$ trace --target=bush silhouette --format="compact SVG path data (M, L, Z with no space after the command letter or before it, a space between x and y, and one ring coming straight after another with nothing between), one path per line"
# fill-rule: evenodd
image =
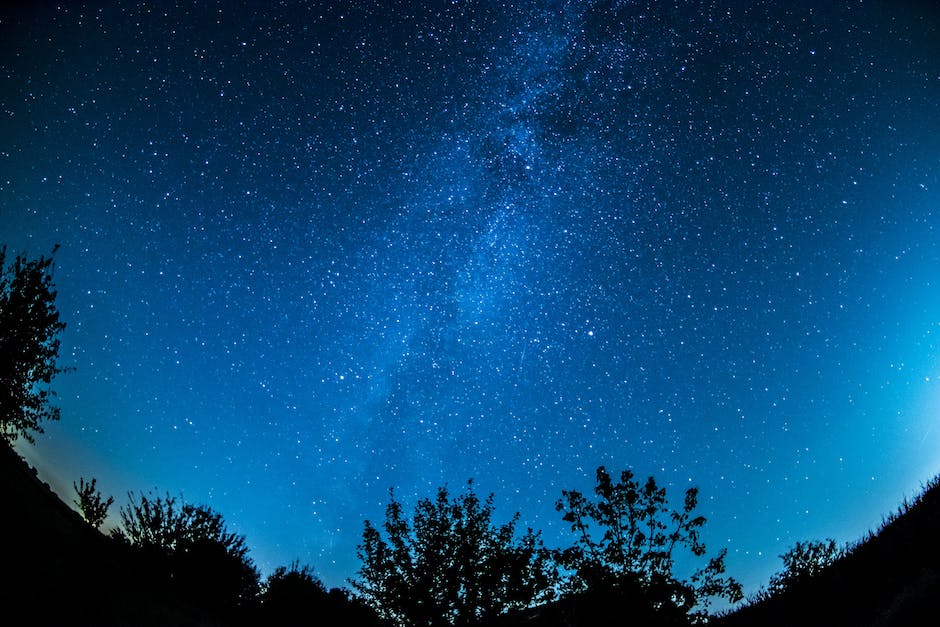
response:
M119 509L123 528L113 534L137 549L175 593L217 614L234 617L236 611L253 605L259 594L259 574L250 558L244 537L228 531L220 514L206 506L178 503L177 498L129 494L129 504Z
M319 613L323 611L327 596L326 588L307 565L300 566L298 562L294 562L288 567L280 566L267 578L262 596L262 609L266 624L277 626L312 624L319 618Z
M824 541L816 541L798 542L780 557L784 564L784 570L771 576L767 591L758 594L758 599L765 595L771 595L778 594L797 586L803 585L819 575L843 555L843 551L838 548L834 539L828 539Z
M273 627L313 625L345 627L349 625L364 626L380 624L377 616L365 605L353 598L344 590L335 588L328 591L310 567L295 561L288 566L279 566L266 580L261 598L260 624Z

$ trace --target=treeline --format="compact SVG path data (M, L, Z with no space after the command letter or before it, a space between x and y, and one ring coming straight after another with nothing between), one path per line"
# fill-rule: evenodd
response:
M576 491L563 491L556 508L572 530L572 545L562 549L547 549L537 531L518 529L519 513L501 525L493 520L493 494L481 499L471 482L457 495L442 487L434 497L419 500L410 516L392 493L381 525L366 521L357 551L362 565L351 583L353 590L326 589L310 567L297 562L278 568L263 582L250 557L244 537L229 531L221 515L207 506L189 504L169 495L131 494L119 511L120 523L109 536L146 574L145 588L198 609L224 624L292 625L353 623L358 625L449 626L492 625L598 625L627 611L633 620L650 625L684 625L705 622L710 601L721 599L734 603L742 598L741 586L725 573L725 550L708 557L701 535L706 518L696 514L698 490L689 488L677 510L670 507L664 489L651 477L641 482L628 470L615 479L600 466L592 496ZM102 525L114 500L98 493L95 480L77 482L75 504L90 526ZM681 551L701 564L684 578L677 575L674 564Z
M701 535L707 519L697 513L698 489L686 489L679 507L670 507L666 491L652 476L641 482L627 469L614 478L604 467L597 468L592 494L564 490L555 507L572 532L570 547L546 548L538 531L518 528L519 513L500 525L494 521L493 494L481 499L470 481L458 495L440 487L433 498L419 499L410 514L392 492L381 525L366 520L357 552L361 565L349 589L326 589L311 567L296 561L278 568L264 582L249 557L245 537L229 532L220 514L205 506L188 504L168 495L132 494L119 512L120 524L109 535L143 572L146 589L200 612L224 625L397 625L410 627L623 625L674 626L704 624L717 618L708 611L715 600L727 607L743 600L741 585L725 572L726 549L709 555ZM938 566L932 543L923 539L940 510L937 482L886 522L881 532L854 547L839 548L834 540L799 542L781 556L784 568L735 612L718 616L720 625L839 624L839 617L858 616L863 603L851 598L854 589L864 583L869 599L892 599L891 573L908 587L886 610L891 616L910 615L910 604L920 607L935 590L936 576L917 578L917 571L935 573ZM89 526L101 525L113 500L97 493L95 479L75 483L76 505ZM904 555L905 569L883 563L858 569L859 560L874 554ZM677 573L677 561L692 567L684 576ZM806 611L829 599L826 612ZM825 588L841 581L838 594ZM919 545L932 549L926 552L910 549ZM830 603L842 596L843 605Z
M24 490L24 482L3 461L0 499L11 507L0 518L5 537L16 539L6 552L7 584L0 594L5 609L37 608L37 621L17 624L134 625L495 625L608 625L628 623L647 625L690 625L708 620L708 601L741 599L740 586L724 573L724 551L708 556L700 535L706 519L696 514L697 491L687 490L678 508L669 507L665 490L651 478L639 482L629 470L615 478L599 467L593 493L563 492L557 504L560 516L570 524L572 545L558 550L545 547L538 532L518 528L518 514L503 523L494 522L493 497L480 498L471 482L456 495L441 487L433 498L420 499L409 512L392 494L381 523L365 522L358 550L361 563L349 589L326 589L311 567L295 561L262 578L251 559L244 536L231 532L219 512L169 495L134 493L111 519L117 523L106 535L99 531L114 500L99 493L95 479L74 483L76 514L47 489ZM799 550L799 566L777 582L781 590L805 576L812 576L820 562L811 551ZM673 567L680 555L685 564L698 557L698 565L680 578ZM1 458L20 459L7 446Z

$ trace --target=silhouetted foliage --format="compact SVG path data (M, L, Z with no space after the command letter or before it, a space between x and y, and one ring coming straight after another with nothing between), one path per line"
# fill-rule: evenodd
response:
M227 530L221 515L207 506L178 503L174 496L154 497L142 494L135 498L133 494L129 494L129 504L119 510L123 529L115 534L137 548L159 568L163 570L177 592L190 596L195 601L215 611L229 612L237 608L248 606L256 600L259 592L259 574L250 558L244 537Z
M335 588L328 591L310 567L294 561L288 567L280 566L266 580L261 598L260 623L270 627L280 627L308 625L333 626L363 626L380 624L378 618L371 609L349 595L347 591Z
M327 594L326 588L314 574L312 569L306 565L301 566L295 561L288 567L280 566L269 576L264 586L262 597L262 608L266 625L295 625L312 624L323 610Z
M52 258L41 257L37 260L29 260L18 254L10 265L6 265L6 246L0 249L0 437L8 441L21 437L33 443L32 432L43 433L42 422L59 420L60 411L50 403L55 394L48 386L56 375L64 371L57 364L60 343L57 335L65 328L55 304L56 292L52 283Z
M446 487L439 488L436 500L422 499L416 505L411 525L406 521L401 504L391 494L384 525L386 539L376 527L366 520L362 543L356 550L363 565L353 586L382 617L407 626L469 625L494 618L510 610L527 607L552 598L557 575L550 553L543 546L538 534L530 530L517 539L518 512L507 524L497 526L492 523L493 495L481 501L469 482L465 492L452 500Z
M96 479L92 478L90 482L86 483L84 478L80 478L78 485L73 482L73 487L79 499L73 501L80 511L85 521L97 529L103 524L107 517L108 511L114 500L111 496L104 499L102 495L96 488Z
M834 538L823 541L798 542L780 557L784 564L784 570L771 576L768 588L768 594L777 594L798 585L804 584L821 573L826 568L832 565L843 553L837 546Z
M769 627L850 625L888 627L928 624L937 616L940 593L940 536L937 532L937 523L940 519L940 478L933 478L913 500L906 499L895 513L890 514L876 532L869 532L863 540L841 551L830 541L802 543L782 556L787 570L777 576L786 579L786 584L771 593L763 591L748 604L718 619L716 624L726 627Z
M687 549L695 558L704 558L707 551L699 533L706 521L704 517L694 514L698 498L697 488L691 488L686 491L682 509L670 511L666 499L666 489L659 487L652 476L642 486L628 469L621 473L619 482L614 483L604 466L596 471L595 502L577 491L564 491L556 506L576 534L576 546L559 553L559 562L574 573L567 586L571 594L624 600L623 612L653 612L657 623L676 623L705 620L710 599L723 597L734 603L742 598L741 585L725 575L725 549L686 579L678 579L674 573L675 554L678 549ZM645 603L647 608L637 607L637 603Z

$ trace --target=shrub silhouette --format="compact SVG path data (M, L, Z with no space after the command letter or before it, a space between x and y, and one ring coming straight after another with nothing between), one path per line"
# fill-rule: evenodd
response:
M310 567L295 561L288 566L279 566L266 580L261 598L260 624L272 627L282 627L307 625L336 626L364 626L380 624L377 616L365 605L353 598L344 590L335 588L328 591Z
M96 488L96 479L92 478L90 483L86 483L84 478L80 478L78 485L73 482L73 487L78 497L78 500L73 500L86 522L98 529L106 521L108 510L115 500L110 496L104 499L102 495Z
M783 556L788 569L790 564L811 564L810 576L788 577L788 570L775 576L787 578L783 589L759 593L746 605L718 619L716 624L728 627L758 625L771 627L848 625L892 627L932 623L930 617L936 617L940 586L940 536L936 532L940 514L940 477L935 477L924 486L923 491L911 500L905 499L896 512L887 516L880 527L838 553L827 564L833 544L829 541L802 543L799 550L792 549ZM822 560L814 559L821 551L807 549L814 545L821 549ZM797 573L808 569L796 568Z
M772 595L781 593L796 586L803 585L816 577L843 555L843 551L838 548L834 539L827 539L823 541L816 541L798 542L780 557L784 564L784 570L771 576L767 592L762 594Z
M362 541L357 550L362 566L354 587L382 618L407 626L435 626L468 625L493 619L513 609L524 608L552 598L556 575L550 554L543 546L538 535L530 530L517 539L516 529L518 513L506 524L497 526L492 523L493 495L481 501L469 481L466 492L452 499L446 487L439 488L435 500L421 499L416 506L411 524L406 521L401 503L391 494L384 524L386 539L376 527L366 520Z
M169 585L175 593L221 616L234 616L236 610L252 607L259 593L259 574L250 558L244 537L228 531L220 514L206 506L178 503L174 496L154 497L142 493L137 497L129 493L129 504L119 509L123 528L113 534L139 550L143 558L150 562L158 575L162 574L164 583Z
M263 605L273 612L273 608L277 609L279 613L295 616L300 614L301 610L314 609L327 597L327 590L323 584L308 565L301 565L295 560L289 567L281 566L275 569L265 582L262 600Z
M556 507L576 535L576 545L557 554L559 562L573 573L567 587L569 594L592 600L581 607L597 606L599 598L612 606L620 606L620 612L639 613L647 617L643 621L668 624L705 621L710 599L722 597L734 603L742 598L741 586L734 579L724 576L726 549L711 558L687 579L678 579L674 573L676 550L686 548L694 557L704 558L707 550L699 534L707 519L694 514L699 493L695 487L686 491L682 509L669 511L665 488L660 488L651 476L642 486L628 469L621 473L619 482L615 483L602 465L596 471L595 502L577 491L564 491Z
M29 260L18 254L10 265L6 265L6 246L0 249L0 369L0 437L11 442L19 436L33 443L32 432L43 433L42 422L59 420L60 410L50 403L55 394L48 386L56 375L65 371L57 365L60 342L57 335L65 328L55 305L56 292L52 283L52 258L41 257L37 260Z

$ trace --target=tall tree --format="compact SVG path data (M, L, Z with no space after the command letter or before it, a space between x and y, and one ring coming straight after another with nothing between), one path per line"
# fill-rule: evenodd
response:
M50 403L54 393L49 387L53 378L64 370L57 365L60 342L57 335L65 328L55 304L56 294L52 281L52 257L41 257L37 260L30 260L18 254L10 265L6 263L6 246L0 249L0 438L10 442L19 437L33 443L32 432L43 433L41 422L59 420L60 409Z
M686 579L679 579L674 571L677 550L685 549L695 558L703 558L707 552L700 533L707 519L694 513L698 503L698 490L692 487L686 491L683 506L680 510L670 510L666 497L666 489L659 487L652 476L642 485L629 470L624 470L616 484L603 466L596 471L595 501L576 491L564 491L556 506L577 537L575 546L559 554L559 561L574 574L570 583L572 592L611 598L619 597L646 604L641 610L653 620L666 623L706 620L709 600L716 597L735 602L742 598L741 586L734 579L724 576L726 549L710 559Z
M382 617L409 627L463 626L490 620L511 610L524 608L552 598L556 580L553 562L538 535L530 529L519 538L516 532L518 513L506 524L496 525L492 522L493 495L482 501L473 491L471 482L464 493L452 499L446 487L439 488L435 500L423 499L416 505L411 524L406 520L402 505L392 495L386 510L385 538L375 526L366 520L362 543L357 551L363 565L353 586Z

